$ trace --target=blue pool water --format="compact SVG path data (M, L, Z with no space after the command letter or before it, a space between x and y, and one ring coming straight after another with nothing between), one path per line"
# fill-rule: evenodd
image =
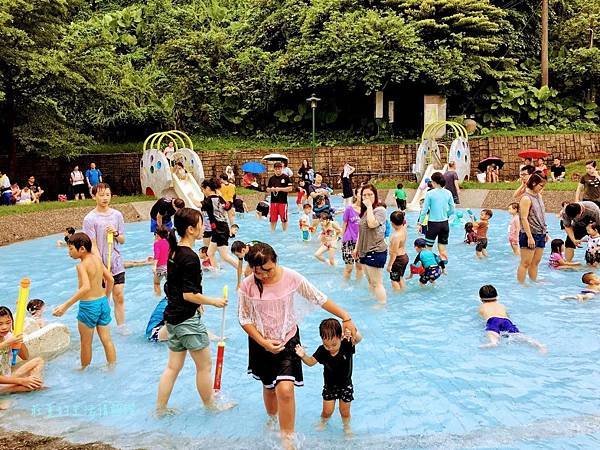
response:
M302 448L532 448L597 448L600 444L600 376L599 299L583 304L558 300L558 295L579 291L581 272L551 271L547 266L547 253L540 269L540 283L527 287L515 286L515 260L505 239L509 215L498 210L491 221L489 260L475 261L474 248L464 245L462 227L451 229L448 275L441 278L435 287L420 288L415 278L403 294L390 293L385 309L376 309L365 284L343 283L341 255L336 269L313 260L316 242L302 243L292 214L290 232L269 234L267 222L255 220L252 214L239 220L241 240L261 239L273 242L282 264L301 272L352 314L365 339L357 347L354 372L355 400L352 406L354 438L345 440L337 411L326 431L315 431L321 407L322 372L320 366L304 368L305 386L296 390L298 440ZM3 427L59 435L81 442L100 440L127 448L201 448L217 445L227 448L277 448L277 438L266 429L260 383L246 376L247 338L237 321L236 298L231 298L226 321L227 342L223 380L224 396L239 403L235 409L217 415L204 412L195 388L193 365L189 359L176 384L170 403L181 411L174 417L158 419L152 415L158 380L167 359L166 346L147 342L142 335L157 298L153 296L150 267L141 267L127 270L126 299L128 322L134 334L125 337L112 333L118 352L118 368L106 372L102 348L96 341L92 368L83 374L75 370L79 363L76 306L63 317L73 332L72 348L47 364L46 376L49 390L13 397L13 411L1 413ZM0 248L3 272L0 282L0 304L13 306L19 279L26 275L32 279L31 296L45 299L50 310L76 290L75 265L63 248L55 248L57 235ZM546 356L523 344L505 343L495 350L481 350L477 347L484 341L484 325L477 315L479 286L494 283L518 328L549 346ZM147 223L127 224L126 259L141 259L150 254L152 239ZM327 314L318 310L304 320L300 327L303 344L312 352L319 343L318 324ZM234 271L229 267L223 273L204 276L205 293L218 296L224 283L235 287ZM220 324L220 310L207 308L205 323L216 332ZM555 216L548 216L551 234L561 236ZM410 241L416 237L414 213L408 216Z

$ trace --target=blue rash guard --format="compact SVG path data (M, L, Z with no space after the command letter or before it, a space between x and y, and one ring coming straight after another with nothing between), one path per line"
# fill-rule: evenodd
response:
M431 190L426 193L422 210L419 219L419 223L422 223L426 215L429 214L428 222L440 222L447 221L449 217L454 213L455 209L454 204L454 200L450 191L440 187Z

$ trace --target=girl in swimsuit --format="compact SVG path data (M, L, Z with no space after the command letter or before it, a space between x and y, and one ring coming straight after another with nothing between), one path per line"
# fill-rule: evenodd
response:
M323 256L323 253L328 252L329 257L327 261L329 265L335 265L335 258L336 244L338 239L341 235L342 231L338 223L334 221L329 213L321 213L319 217L319 223L321 227L320 241L320 245L314 255L319 260L323 262L327 262Z

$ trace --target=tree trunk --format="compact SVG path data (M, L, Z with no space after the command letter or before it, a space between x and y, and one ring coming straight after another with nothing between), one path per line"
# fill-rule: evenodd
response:
M6 85L5 119L6 123L6 140L8 148L8 165L7 172L9 173L9 177L16 172L17 164L17 141L14 133L16 122L16 112L14 96L14 92L12 88L12 83L9 81Z

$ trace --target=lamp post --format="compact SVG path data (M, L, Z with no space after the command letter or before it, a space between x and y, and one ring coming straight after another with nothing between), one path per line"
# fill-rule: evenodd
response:
M316 154L315 156L316 146L315 134L316 128L316 112L317 104L321 99L316 97L314 93L310 97L305 100L310 104L312 111L312 164L313 170L316 170L315 165L316 167Z

